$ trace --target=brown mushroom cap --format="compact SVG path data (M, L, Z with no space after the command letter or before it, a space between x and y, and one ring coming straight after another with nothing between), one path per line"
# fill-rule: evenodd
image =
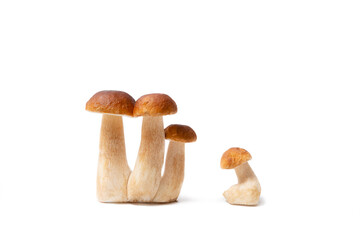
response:
M124 115L133 116L133 112L135 101L130 95L124 92L120 91L100 91L91 97L90 99L86 104L86 110L93 112L108 114L117 114Z
M177 112L177 106L174 100L169 97L168 95L164 94L149 94L141 97L136 101L134 108L134 112L133 112L135 117L140 116L160 116L174 114Z
M184 125L176 124L172 124L165 128L165 138L173 141L182 142L186 142L184 143L190 142L194 142L197 140L197 136L195 132L191 127Z
M226 151L222 156L221 161L221 168L226 169L232 169L248 161L252 158L250 154L247 150L240 148L234 147L236 148L231 148Z

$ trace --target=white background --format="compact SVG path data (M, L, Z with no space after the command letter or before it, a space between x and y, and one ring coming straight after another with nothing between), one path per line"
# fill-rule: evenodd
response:
M1 0L0 5L0 99L1 108L0 141L0 239L210 239L312 239L317 238L360 239L360 162L360 116L359 112L360 50L360 2L343 0L267 1L135 1L31 1ZM176 123L191 125L198 135L198 142L186 145L186 174L179 202L167 205L104 204L96 201L95 185L101 115L85 112L85 102L98 90L124 90L136 99L145 94L157 92L169 94L178 103L178 113L164 118L165 125ZM231 206L225 202L221 193L237 181L234 171L220 169L220 159L223 151L236 146L246 148L254 157L250 163L262 186L261 204L256 207ZM125 118L124 122L129 165L134 165L140 140L141 119Z

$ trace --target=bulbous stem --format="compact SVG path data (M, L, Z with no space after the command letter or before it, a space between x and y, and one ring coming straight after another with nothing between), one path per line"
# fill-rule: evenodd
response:
M238 183L232 186L223 194L227 202L231 204L248 205L254 205L258 204L261 192L261 187L259 182L255 174L248 163L246 162L235 168L235 171L238 179Z
M123 202L127 201L127 181L131 172L127 162L125 144L123 125L123 121L121 116L113 115L103 114L100 137L99 156L97 179L97 196L99 201L104 202Z

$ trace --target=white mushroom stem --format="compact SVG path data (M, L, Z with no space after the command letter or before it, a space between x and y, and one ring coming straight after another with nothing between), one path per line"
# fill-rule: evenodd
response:
M103 114L100 137L100 147L97 177L97 197L100 202L127 202L127 182L131 171L128 165L126 155L123 125L123 121L121 116L105 114Z
M248 163L249 162L246 162L242 164L235 168L235 170L238 180L238 184L243 183L247 181L257 181L257 178L255 174L252 169Z
M136 202L150 202L154 197L159 187L161 176L161 170L163 165L164 159L165 138L164 133L163 119L162 116L154 117L145 116L143 119L141 141L139 150L135 166L128 183L128 195L129 201Z
M250 205L257 205L259 201L261 190L260 184L256 176L247 161L234 169L237 175L238 180L238 184L232 186L223 194L227 202L231 204Z
M176 201L180 193L182 185L184 178L185 152L185 143L181 142L170 141L168 148L165 167L164 174L161 180L159 188L157 193L152 202L171 202Z

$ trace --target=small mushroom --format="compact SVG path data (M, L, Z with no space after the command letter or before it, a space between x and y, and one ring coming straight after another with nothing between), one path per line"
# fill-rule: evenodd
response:
M161 180L160 185L153 202L171 202L176 201L180 193L184 177L185 153L185 143L192 142L196 141L197 137L195 131L191 127L183 125L173 124L175 125L169 125L165 130L165 138L170 140L167 153L164 174Z
M100 91L93 96L86 104L86 110L103 114L101 128L100 137L99 156L97 176L97 197L100 202L127 202L127 182L131 171L127 162L124 135L122 115L128 116L132 116L135 100L127 93L120 91Z
M259 201L261 190L260 184L256 176L248 163L248 161L252 158L249 152L244 149L240 148L231 148L222 155L221 161L221 168L226 169L231 169L235 168L235 170L238 180L238 184L233 185L226 191L223 194L227 202L231 204L248 205L257 205Z
M167 94L149 94L141 97L136 101L133 112L134 116L143 116L141 140L137 158L134 169L129 178L128 185L128 197L130 202L149 202L154 198L159 186L161 178L161 170L163 165L164 159L165 138L164 134L163 117L161 116L177 113L177 106L173 99L171 99Z

